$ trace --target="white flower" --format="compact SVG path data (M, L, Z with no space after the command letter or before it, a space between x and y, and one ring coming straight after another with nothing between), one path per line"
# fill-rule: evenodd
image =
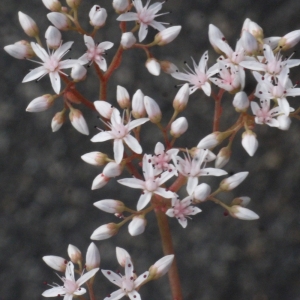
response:
M188 128L188 123L186 118L185 117L181 117L172 122L171 127L170 133L173 137L177 138L181 136L184 132L185 133Z
M61 59L70 49L73 43L74 42L68 42L62 45L56 50L51 53L47 53L41 46L36 43L31 42L31 46L36 55L43 61L41 62L35 62L42 65L32 70L27 74L23 80L23 82L27 82L38 79L38 80L47 74L49 74L52 86L55 92L59 95L61 84L59 73L65 74L61 70L63 69L72 68L78 61L74 59L69 59L61 62Z
M99 269L100 268L96 268L84 274L76 281L75 282L74 271L74 266L72 262L68 262L66 269L65 277L61 277L58 275L63 282L63 286L54 286L50 289L46 290L42 295L42 296L47 297L55 297L64 295L64 296L63 300L72 300L74 295L76 296L85 294L86 293L86 289L81 287L81 285L94 276Z
M231 206L229 212L231 216L242 220L254 220L259 219L259 217L256 213L251 210L244 207L237 205Z
M124 276L119 273L118 274L112 271L108 270L101 270L104 276L110 281L114 284L121 288L120 289L112 293L103 300L115 300L120 299L124 296L128 296L132 300L141 300L140 295L137 290L140 285L148 278L149 272L147 271L142 274L136 278L134 267L130 257L126 257L125 266L125 274Z
M161 277L166 274L169 270L171 266L174 259L174 255L172 253L171 255L167 255L156 261L154 265L152 265L149 269L149 280L151 277L151 280L155 280Z
M133 178L127 178L118 180L119 183L129 187L134 188L142 189L143 192L138 201L137 206L137 210L143 209L150 201L153 195L153 194L157 194L165 198L171 198L174 196L174 192L168 191L165 188L159 187L174 175L176 171L172 165L170 165L170 168L166 171L162 173L157 177L155 177L155 170L152 165L152 160L149 155L145 154L143 158L143 170L145 181L139 179Z
M214 75L214 73L208 72L207 71L208 50L202 56L200 60L198 65L196 64L194 60L193 61L192 59L193 63L194 70L187 65L188 69L186 73L178 72L171 73L171 76L175 78L180 80L187 81L191 87L190 88L190 94L194 93L197 89L202 89L207 96L210 96L211 92L211 88L210 84L208 80L210 77Z
M103 56L106 52L105 50L112 48L114 44L112 42L108 42L108 41L100 43L96 45L92 37L85 35L84 36L84 40L86 45L88 49L86 53L79 58L78 60L84 64L90 63L88 64L90 64L94 61L104 73L107 69L107 64L105 59Z
M20 59L31 58L35 55L28 41L23 40L15 43L14 44L5 46L4 49L7 53L15 58Z
M220 188L225 191L229 191L235 188L241 183L244 181L247 176L248 176L249 172L239 172L223 180L220 184Z
M36 98L30 102L26 109L26 111L31 112L39 112L47 110L48 108L52 106L54 102L54 98L52 95L48 94L41 96Z
M89 271L93 269L98 268L100 265L100 253L96 245L92 242L87 249L86 258L85 268Z
M192 206L193 196L189 196L181 200L176 197L172 197L172 208L168 209L166 213L169 217L175 217L183 228L186 228L187 224L187 216L192 215L194 215L201 212L201 211L202 210L197 207Z
M72 125L77 131L85 135L89 135L89 130L86 122L80 110L72 108L70 111L69 117Z
M132 32L126 32L122 34L121 38L121 42L120 42L122 46L124 49L128 49L132 47L136 42L136 39Z
M142 1L140 0L134 0L133 3L135 7L137 12L136 13L132 12L127 12L123 14L122 14L116 19L119 21L136 21L140 24L139 35L138 33L140 43L141 42L145 39L148 31L148 26L150 26L158 30L159 31L161 31L165 29L164 23L156 21L153 19L155 18L162 15L167 14L168 12L160 14L156 14L162 7L162 3L157 2L152 4L149 7L150 1L151 0L148 0L145 6L143 8Z
M64 272L66 270L66 266L68 262L66 259L58 256L48 255L50 256L44 256L43 259L46 264L55 270L62 272Z
M93 142L101 142L113 139L114 141L114 157L116 162L120 163L123 157L124 149L123 141L127 144L132 151L139 154L142 153L142 149L138 141L134 137L130 135L130 131L134 128L143 124L149 120L148 118L142 118L128 122L124 126L124 119L120 115L119 111L117 109L113 109L111 117L111 123L104 123L112 130L108 131L103 131L94 136L91 140Z
M94 5L90 11L89 14L90 20L90 24L95 27L98 28L104 26L107 16L107 14L106 9L102 8L98 5Z
M56 49L61 45L62 41L62 36L59 30L55 27L50 25L46 31L45 33L45 37L48 47L52 49Z
M242 145L246 151L250 156L253 156L255 153L258 147L258 142L255 133L249 130L250 131L245 131L242 135Z
M161 69L160 65L157 60L153 58L148 58L145 64L145 65L147 69L152 75L157 76L160 74Z
M147 222L147 221L144 216L145 215L137 215L133 217L131 222L130 222L128 226L128 230L131 236L136 236L141 234L144 232Z
M162 46L167 44L171 42L177 37L181 30L182 26L173 26L166 29L165 29L157 34L156 33L155 40L157 43L157 45Z

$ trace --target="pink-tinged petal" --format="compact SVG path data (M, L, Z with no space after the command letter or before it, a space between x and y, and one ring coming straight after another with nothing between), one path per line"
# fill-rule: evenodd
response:
M133 178L126 178L118 180L118 184L119 183L126 186L133 188L144 189L145 187L145 182L139 179Z
M137 206L137 210L139 211L145 207L150 201L152 197L152 193L145 191L144 194L141 195L138 201Z
M133 270L134 272L134 267L132 262L130 258L131 257L126 257L125 260L125 276L128 280L129 279L134 276Z
M195 215L203 211L201 209L197 207L193 207L193 209L190 213L189 215Z
M86 282L88 280L94 276L98 272L99 268L95 268L84 274L75 282L80 286Z
M71 294L66 294L63 299L64 300L72 300L73 299L73 295ZM75 293L74 292L74 294L75 294Z
M81 64L86 64L90 62L89 57L88 59L88 54L87 53L83 54L79 59L78 57L78 62Z
M128 12L123 14L122 14L116 19L119 21L134 21L138 20L138 16L137 13L132 12Z
M125 142L132 151L138 154L141 154L142 152L142 148L138 141L137 140L137 139L132 136L128 134L128 135L124 137L124 140Z
M39 44L32 42L30 43L33 50L38 57L44 62L49 59L49 55L48 54Z
M64 289L61 285L61 287L54 287L43 292L42 295L42 296L47 297L55 297L59 295L64 295L66 291L65 292L65 287Z
M175 195L175 193L171 191L167 191L165 188L159 187L153 192L163 197L168 199L174 197Z
M81 287L77 289L78 290L74 292L74 295L82 295L86 293L86 289ZM65 298L67 296L66 294ZM72 296L71 294L70 296Z
M150 118L140 118L135 120L134 120L129 123L128 126L128 131L131 131L132 129L145 123L150 120L148 119Z
M78 63L82 65L82 63L75 59L70 59L66 60L59 62L59 69L62 69L73 68L75 64L79 64Z
M165 149L164 145L160 142L158 142L155 147L154 152L156 155L163 154Z
M205 51L200 60L198 66L201 72L205 74L206 72L206 67L208 59L208 51Z
M116 127L120 124L122 124L122 120L120 114L120 112L116 109L115 108L112 112L111 117L111 121L112 127Z
M43 66L40 66L30 71L24 78L22 82L26 82L38 79L39 78L48 73L49 73L47 69Z
M68 262L67 267L66 265L66 270L65 275L66 279L73 281L75 281L74 272L74 266L72 262Z
M108 270L104 270L102 269L101 271L106 278L111 282L116 285L120 287L122 287L122 279L119 275L112 271Z
M114 43L106 41L107 42L103 42L98 45L97 48L107 50L113 47Z
M123 141L122 139L115 139L114 142L113 146L114 156L116 163L118 164L122 161L124 152L124 148Z
M139 287L148 277L149 276L149 272L147 271L145 271L145 272L138 276L134 282L135 286L135 288Z
M233 52L232 48L225 42L223 40L219 39L218 38L215 42L215 45L224 53L225 53L228 58L232 56Z
M198 184L198 177L189 177L187 182L187 186L186 189L189 195L193 195L192 194L197 186Z
M174 211L174 209L169 209L166 211L166 215L168 215L170 217L174 217L175 216Z
M162 31L167 28L159 22L158 22L154 20L153 20L148 24L157 30L160 31Z
M132 291L127 294L130 299L131 300L141 300L141 297L139 293L135 290Z
M143 8L142 1L140 0L136 0L133 2L137 12L142 12L140 11L144 9Z
M101 57L95 60L95 61L101 70L105 72L107 69L107 64L105 59L101 56L99 56Z
M95 46L95 44L94 39L90 36L84 35L84 41L88 49L89 49Z
M55 72L50 72L49 75L51 83L53 90L57 93L55 94L59 94L61 86L61 83L59 74L56 70Z
M73 43L74 42L67 42L63 44L54 52L53 57L57 58L59 61L66 53L67 52L68 52L71 47Z
M111 133L111 131L105 131L101 132L95 135L91 140L93 142L103 142L114 138L114 137Z
M265 71L266 69L266 65L262 63L255 61L242 61L241 63L240 61L240 66L241 66L247 69L258 71Z
M227 172L221 169L213 168L205 168L201 170L200 170L199 174L201 174L198 176L222 176L227 174Z
M251 108L254 115L257 115L260 110L260 109L259 105L255 102L252 101L250 104L251 104Z
M148 32L148 25L147 25L143 23L140 24L139 34L138 32L139 42L142 42L145 38Z
M211 84L210 86L209 82L205 82L205 84L201 86L202 89L204 93L208 96L212 95L211 94Z
M184 228L186 228L188 223L187 224L187 220L188 219L184 218L185 219L181 218L179 219L178 220L179 224Z
M120 299L127 294L121 289L118 290L112 293L108 296L103 299L105 300L116 300Z

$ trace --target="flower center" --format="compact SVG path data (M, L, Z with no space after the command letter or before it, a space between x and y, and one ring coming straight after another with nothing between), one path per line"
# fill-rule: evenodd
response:
M65 289L67 294L72 294L79 288L78 284L74 281L66 279L65 278L64 285Z
M112 126L112 131L115 137L115 138L120 139L124 138L128 133L127 127L122 124L116 124L113 128Z
M130 291L134 290L134 282L132 277L130 278L123 277L122 280L122 287L123 291L128 292L132 292Z
M44 67L50 71L51 72L53 72L58 68L59 64L59 60L56 58L52 56L50 56L48 60L44 63Z
M152 178L153 179L149 178L151 179L146 180L145 185L146 189L150 192L152 192L156 190L158 186L157 182Z

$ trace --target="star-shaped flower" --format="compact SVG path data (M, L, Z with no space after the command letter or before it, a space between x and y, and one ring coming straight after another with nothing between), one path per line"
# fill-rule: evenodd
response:
M120 299L124 296L128 296L132 300L141 300L141 297L137 290L140 285L148 278L149 272L147 271L142 274L137 278L135 273L133 264L130 257L125 257L125 274L124 276L119 273L118 274L112 271L108 270L101 270L103 274L107 279L121 288L107 296L104 300L116 300Z
M46 290L42 295L42 296L47 297L51 297L64 296L63 300L72 300L74 295L76 296L85 294L86 293L86 289L81 287L81 285L94 276L99 269L99 268L92 269L92 270L84 274L76 281L75 282L74 270L74 266L72 262L68 262L66 269L65 277L61 277L58 275L63 282L63 286L54 286L50 289Z
M181 200L179 198L175 197L172 198L172 208L168 209L166 213L169 217L173 217L177 218L180 225L184 228L186 228L187 224L187 217L190 215L194 215L201 212L201 211L202 210L197 207L191 206L193 200L193 196L189 196Z
M148 31L148 26L150 26L160 31L164 30L165 26L161 24L166 24L168 23L164 23L153 20L157 17L168 13L169 12L158 14L157 13L158 11L162 9L162 3L157 2L152 4L149 7L150 1L151 0L147 0L147 2L144 8L141 0L134 0L133 3L135 7L137 12L136 13L132 12L128 12L120 15L117 19L119 21L136 21L140 24L139 35L138 33L140 43L141 42L145 39Z
M111 123L107 122L103 122L112 130L108 131L103 131L94 136L91 140L93 142L101 142L109 140L114 139L114 157L117 164L119 164L122 160L124 151L124 147L123 142L125 142L132 151L139 154L142 153L142 148L136 138L130 135L130 131L134 128L143 124L149 120L148 118L142 118L134 120L133 121L129 120L127 124L124 124L124 116L122 119L119 112L116 108L112 112L110 121Z
M64 69L71 68L79 61L74 59L70 59L63 61L60 60L70 49L73 43L74 42L68 42L62 45L56 50L51 53L47 53L38 43L31 42L31 46L36 55L43 61L41 62L33 61L42 65L34 69L29 72L24 78L22 82L28 82L33 80L40 79L47 74L49 74L52 86L55 92L59 95L61 84L59 73L65 74L60 70Z
M108 41L100 43L97 46L94 41L92 37L85 35L84 36L84 40L86 45L88 49L86 53L79 58L78 60L84 64L90 63L88 64L90 64L94 61L104 73L107 69L107 64L105 59L103 56L106 52L105 50L112 48L114 44L112 42L108 42Z
M135 178L127 178L118 180L119 183L129 187L134 188L142 189L143 192L138 201L137 206L137 210L143 209L150 201L153 195L153 194L157 194L165 198L172 198L175 194L171 191L167 191L165 188L159 187L164 183L173 176L175 175L176 171L174 166L170 165L170 168L166 171L162 173L157 177L155 175L155 170L153 167L151 157L150 155L145 154L143 158L143 170L145 181Z

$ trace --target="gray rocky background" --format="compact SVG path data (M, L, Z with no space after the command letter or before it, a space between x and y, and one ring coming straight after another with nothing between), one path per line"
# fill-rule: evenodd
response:
M91 205L100 199L109 198L120 199L134 208L139 192L117 186L114 180L101 190L90 191L91 182L101 169L86 164L79 158L82 154L92 151L111 151L109 143L95 144L89 140L96 132L93 125L99 125L96 115L82 108L91 132L89 138L80 134L67 122L56 134L51 132L50 124L54 113L61 109L61 100L47 112L35 114L25 112L25 108L32 99L43 94L53 92L47 76L39 82L21 83L28 70L35 67L33 62L15 60L1 50L0 111L0 185L1 195L0 218L0 300L23 300L42 299L41 293L46 289L42 281L61 283L53 271L43 263L42 256L51 254L66 257L68 244L77 245L84 254L90 242L89 238L94 229L105 223L115 221L114 217L98 210ZM257 126L255 130L258 136L259 148L254 157L250 158L241 147L239 134L234 144L232 159L224 169L232 173L248 170L250 174L243 184L229 194L223 196L228 201L236 196L247 195L253 198L249 208L261 215L258 221L247 222L223 216L223 210L212 203L204 203L201 207L203 212L192 219L186 229L181 228L175 219L170 219L185 300L300 300L300 242L299 205L300 155L299 121L293 120L290 130L286 133L266 126ZM172 10L172 14L160 18L184 26L180 35L171 45L153 50L158 59L170 59L182 69L184 61L191 62L191 56L198 60L204 51L209 49L211 66L215 54L209 46L207 33L209 24L213 23L222 30L230 44L234 47L244 20L247 16L262 26L266 36L282 36L288 32L300 28L300 0L273 0L261 1L239 0L199 0L191 1L169 0L164 6L164 11ZM165 74L155 77L149 74L144 67L145 56L141 50L125 52L121 67L113 76L109 86L109 99L114 105L116 84L125 86L131 95L139 88L147 95L157 100L167 119L172 112L169 108L176 93L174 86L178 81ZM123 247L129 251L134 259L136 272L141 273L162 256L155 217L149 214L147 229L143 235L132 238L124 227L113 239L98 242L102 260L101 268L117 270L118 266L115 256L115 246ZM39 0L0 0L0 19L1 47L27 38L19 25L17 14L19 10L31 16L39 25L42 38L49 23L46 17L48 11ZM194 147L202 137L211 132L213 102L199 91L190 97L189 108L182 114L188 117L190 127L188 132L175 146ZM118 43L120 35L110 0L103 0L97 3L106 8L109 14L108 25L97 34L97 41L109 40ZM143 300L170 299L167 277L146 285L140 290ZM78 84L78 88L91 100L97 100L98 87L91 67L87 82ZM147 124L143 130L144 149L151 153L159 136L151 124ZM224 98L224 117L220 129L225 129L237 118L231 104L232 95ZM99 273L96 278L97 299L101 299L116 288ZM63 33L63 39L75 41L70 57L77 58L85 51L83 39L72 33ZM83 27L88 28L87 15L94 2L83 0L81 12ZM299 79L299 68L292 71L293 80ZM217 188L218 179L204 179ZM108 62L112 59L115 47L108 52L107 58ZM291 100L291 105L297 108L299 99ZM254 87L251 81L246 89L249 93ZM149 41L155 32L150 30Z

